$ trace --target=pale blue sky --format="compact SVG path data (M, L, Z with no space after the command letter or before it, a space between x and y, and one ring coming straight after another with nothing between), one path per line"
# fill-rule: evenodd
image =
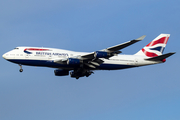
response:
M171 35L166 48L164 52L178 52L168 59L166 63L162 64L143 67L124 70L112 71L97 71L92 76L81 78L78 81L69 77L58 77L54 76L54 69L50 68L23 66L24 72L19 74L19 66L0 58L1 67L0 72L0 120L121 120L180 120L180 79L179 75L180 67L179 44L180 22L180 1L176 0L135 0L66 0L25 0L7 0L5 1L0 1L0 37L1 55L10 50L18 46L23 46L48 47L90 52L102 49L134 39L146 34L148 36L142 41L122 50L123 54L134 54L147 44L158 35L162 33L169 33Z

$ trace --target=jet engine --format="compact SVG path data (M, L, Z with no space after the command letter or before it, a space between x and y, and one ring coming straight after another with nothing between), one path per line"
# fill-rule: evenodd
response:
M78 65L82 62L81 61L80 59L72 58L68 58L67 63L69 65Z
M60 70L54 70L55 75L58 76L65 76L69 75L69 71L68 70L64 70L58 69Z
M94 53L94 57L97 58L107 58L112 56L111 53L106 52L102 51L97 51Z

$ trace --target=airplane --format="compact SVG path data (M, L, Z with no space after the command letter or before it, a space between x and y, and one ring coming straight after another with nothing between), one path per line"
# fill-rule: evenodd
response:
M114 46L101 50L100 50L93 52L88 53L86 52L76 52L67 50L51 48L35 47L17 47L10 51L4 54L3 55L2 57L7 60L14 63L18 64L20 66L20 70L18 71L23 72L22 65L35 66L55 68L54 73L57 76L68 76L70 73L70 77L78 79L85 76L87 77L94 73L93 71L100 70L117 70L130 68L143 66L161 63L164 63L168 57L174 54L175 54L175 52L171 52L166 54L163 54L164 49L170 36L170 34L161 34L153 40L147 45L139 51L133 55L122 55L120 50L131 45L144 39L146 36L144 35L136 39Z

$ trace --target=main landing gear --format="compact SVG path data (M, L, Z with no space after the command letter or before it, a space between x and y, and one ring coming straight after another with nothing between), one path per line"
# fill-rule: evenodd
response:
M19 72L23 72L22 65L21 64L17 64L21 67L20 68Z

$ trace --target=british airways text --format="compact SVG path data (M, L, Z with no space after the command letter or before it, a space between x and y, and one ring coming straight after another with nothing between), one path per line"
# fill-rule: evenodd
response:
M36 52L36 55L47 55L60 56L68 56L68 54L66 53L56 53L44 52Z

